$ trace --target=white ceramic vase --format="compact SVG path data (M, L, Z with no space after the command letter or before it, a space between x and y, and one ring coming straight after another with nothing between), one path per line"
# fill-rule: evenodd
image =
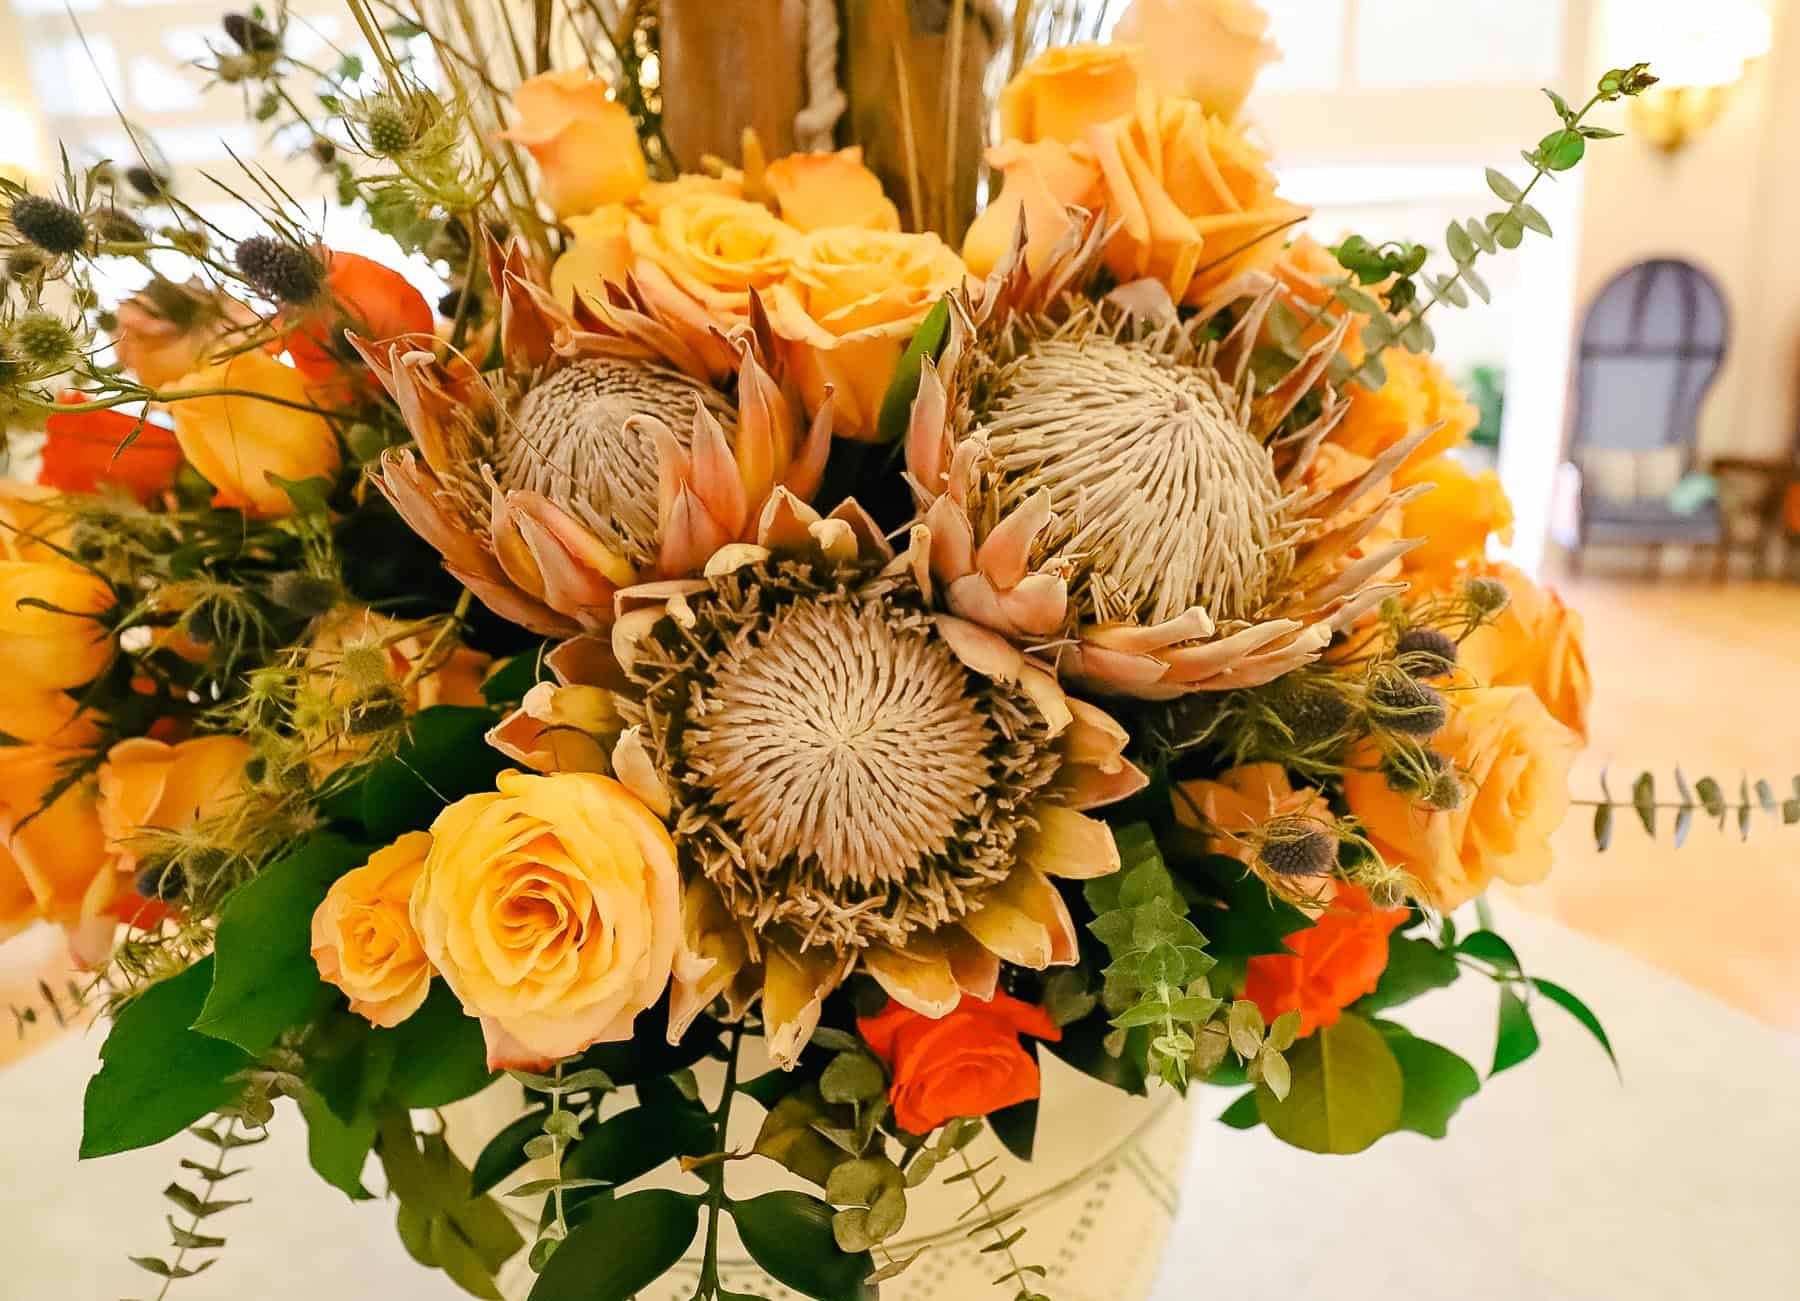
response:
M1043 1057L1043 1093L1033 1161L1019 1162L985 1131L968 1152L976 1164L995 1158L982 1182L1006 1176L994 1209L1022 1208L1007 1230L1022 1226L1029 1230L1013 1249L1020 1264L1045 1268L1036 1288L1054 1301L1144 1301L1152 1291L1175 1213L1191 1135L1192 1112L1174 1092L1153 1084L1149 1098L1131 1098L1068 1067L1047 1053ZM1011 1292L994 1287L997 1256L980 1252L993 1238L968 1236L972 1199L967 1182L944 1183L953 1165L910 1192L907 1222L898 1239L884 1246L896 1260L926 1249L905 1273L880 1285L883 1301L1010 1301ZM464 1159L471 1161L487 1138L519 1114L520 1099L509 1083L449 1110L449 1138ZM727 1288L776 1301L805 1301L764 1274L746 1254L727 1223L721 1236L722 1276ZM740 1199L784 1187L818 1192L770 1161L743 1161L730 1166L728 1191ZM697 1253L640 1296L640 1301L688 1301L700 1266ZM745 1151L754 1143L763 1113L745 1100L734 1115L730 1144ZM521 1257L510 1263L500 1282L510 1301L524 1301L533 1278ZM719 1085L703 1067L700 1084L710 1097ZM642 1185L694 1186L652 1177ZM751 1076L764 1064L752 1059L744 1064Z

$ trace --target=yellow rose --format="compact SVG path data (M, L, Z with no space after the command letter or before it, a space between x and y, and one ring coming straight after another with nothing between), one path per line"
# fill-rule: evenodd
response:
M652 221L670 204L698 195L709 195L717 197L745 198L741 173L731 171L717 177L699 173L683 173L673 180L664 182L651 181L629 202L635 212Z
M517 87L512 98L520 120L501 137L522 145L535 157L540 169L539 193L559 219L586 213L606 204L630 200L642 190L649 177L634 123L627 109L609 98L607 81L580 70L536 74Z
M236 735L210 735L171 744L144 736L118 742L110 749L98 775L100 824L109 850L123 875L134 876L140 865L143 833L153 830L183 832L227 812L249 787L246 766L254 753L246 740Z
M803 238L761 204L725 196L696 193L663 207L653 228L641 222L628 227L633 257L657 262L684 288L715 314L747 316L750 291L765 291L787 274Z
M1538 585L1526 573L1507 563L1482 565L1474 572L1503 581L1512 598L1495 622L1478 629L1461 643L1458 662L1483 685L1529 687L1552 715L1585 741L1588 735L1587 716L1592 694L1592 681L1585 655L1581 615L1566 606L1555 591Z
M1025 221L1027 241L1026 259L1036 272L1075 222L1069 209L1088 205L1100 173L1091 151L1084 144L1066 145L1052 139L1026 144L1009 140L986 151L989 165L1003 174L1003 189L969 227L962 253L972 275L987 276L1011 252L1021 218Z
M828 385L832 390L836 434L863 440L876 439L881 405L903 352L920 323L946 293L963 283L967 273L960 257L935 235L894 233L845 227L816 230L802 240L789 277L774 286L769 302L771 320L812 414L824 403Z
M1427 587L1444 586L1462 563L1484 559L1489 536L1497 536L1505 543L1512 539L1513 510L1497 475L1492 470L1473 475L1454 459L1443 455L1417 468L1414 481L1434 483L1433 490L1404 505L1400 530L1405 537L1423 539L1422 545L1401 558L1404 573Z
M863 164L861 147L851 147L832 153L794 153L767 166L763 179L777 200L782 220L802 232L830 226L854 226L887 231L899 230L898 210L884 192L880 179Z
M1001 140L1028 143L1046 139L1069 143L1080 139L1088 127L1131 113L1139 97L1141 52L1132 45L1078 44L1051 48L1028 63L1005 87L1000 95Z
M106 852L95 804L95 786L91 778L68 787L46 808L41 806L50 791L83 756L79 753L25 745L0 747L0 939L42 919L67 928L84 958L102 953L114 927L104 911L120 896L121 880Z
M565 223L574 237L552 267L551 286L557 299L566 307L573 309L577 294L603 302L605 283L625 284L633 262L631 231L633 224L643 224L625 204L611 204L582 216L570 217Z
M409 1018L425 1000L433 973L409 914L410 897L432 843L429 832L412 832L373 854L368 861L337 880L312 916L310 949L322 978L347 994L351 1010L377 1026L392 1027Z
M1348 385L1349 408L1330 440L1373 460L1403 438L1419 430L1437 426L1437 431L1411 453L1395 477L1401 485L1431 478L1419 469L1427 462L1462 444L1479 423L1479 413L1435 358L1393 347L1381 353L1387 379L1380 389L1371 391L1357 384ZM1354 361L1360 361L1360 345Z
M1135 43L1141 52L1144 81L1158 92L1184 96L1199 102L1208 112L1228 122L1237 116L1263 66L1279 57L1279 48L1268 38L1269 16L1251 0L1135 0L1115 28L1114 39Z
M270 475L293 481L334 476L340 464L339 445L331 424L314 410L299 409L310 404L306 381L299 371L276 361L265 352L252 350L187 375L173 384L177 390L229 389L261 396L215 394L178 400L171 404L177 440L186 459L217 491L218 502L262 517L291 515L294 505Z
M593 774L531 775L514 771L500 775L497 791L467 797L444 809L432 826L433 843L412 896L411 913L430 962L483 1027L491 1068L541 1067L599 1042L629 1039L637 1016L657 1002L667 984L682 930L680 881L674 844L660 821L619 783Z
M1431 744L1450 760L1462 781L1462 800L1456 809L1435 811L1388 787L1372 750L1353 756L1344 777L1346 802L1386 860L1413 875L1430 904L1447 913L1482 892L1494 878L1521 885L1543 880L1552 866L1550 839L1569 809L1568 774L1579 745L1577 737L1551 716L1529 689L1491 686L1448 693L1451 704L1449 722Z
M1120 226L1106 248L1107 265L1122 282L1150 276L1163 283L1178 302L1197 305L1212 290L1245 271L1269 269L1283 252L1278 233L1307 211L1278 197L1266 154L1251 144L1239 130L1210 115L1195 101L1146 95L1130 115L1088 127L1085 137L1101 167L1106 206Z
M59 560L0 560L0 680L6 684L0 695L0 732L16 741L72 746L82 743L92 731L86 719L77 719L77 703L70 691L97 678L111 662L113 649L109 633L97 617L115 605L113 590L99 578L71 564Z

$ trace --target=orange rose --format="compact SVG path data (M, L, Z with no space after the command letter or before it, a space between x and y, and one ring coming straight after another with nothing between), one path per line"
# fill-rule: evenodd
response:
M1208 112L1228 122L1237 116L1263 66L1279 57L1279 49L1267 36L1270 19L1252 0L1135 0L1116 26L1113 39L1135 43L1141 51L1144 80L1157 91L1197 100Z
M141 503L147 503L172 486L182 457L172 431L139 416L109 409L52 414L46 422L38 483L69 493L97 493L105 484L120 487ZM65 393L62 402L81 403L82 394Z
M1554 717L1586 741L1588 712L1593 686L1584 651L1582 616L1567 607L1554 590L1537 585L1526 573L1507 563L1480 566L1478 573L1503 581L1512 598L1495 622L1478 629L1461 644L1458 662L1483 686L1528 686Z
M1315 788L1294 788L1285 769L1275 763L1259 763L1234 768L1215 780L1201 779L1178 783L1174 807L1178 824L1206 835L1206 852L1231 856L1249 865L1254 851L1245 837L1275 819L1307 819L1328 827L1335 822L1326 799Z
M955 1011L935 1020L890 1001L878 1016L858 1019L858 1028L871 1050L888 1064L892 1077L890 1100L897 1124L911 1134L926 1134L953 1118L982 1116L1040 1096L1040 1075L1036 1060L1020 1043L1021 1034L1056 1042L1062 1033L1042 1008L998 991L990 1001L965 994Z
M171 744L144 736L118 742L108 752L98 776L100 824L105 833L108 851L125 877L134 877L140 865L142 844L139 838L149 830L184 832L226 812L250 788L245 769L253 754L250 745L241 736L211 735Z
M71 517L48 504L57 494L50 486L0 479L0 560L58 561L62 558L56 548L66 542Z
M1076 222L1069 209L1088 205L1101 173L1091 151L1083 144L1070 146L1050 139L1028 144L1009 140L986 151L989 165L1003 174L1003 189L970 226L962 251L971 274L986 276L1011 252L1021 218L1026 228L1028 265L1036 272Z
M409 914L409 900L432 842L429 832L412 832L373 854L368 862L337 880L312 917L311 952L323 980L336 986L350 998L350 1009L376 1026L393 1027L410 1017L425 1000L433 973Z
M186 398L171 403L177 440L190 463L217 491L216 502L256 515L273 518L293 513L292 501L270 476L296 481L335 475L341 461L337 438L330 423L313 409L304 375L261 352L251 351L185 376L174 387L185 390L227 389L235 392Z
M411 913L427 957L483 1029L491 1068L539 1068L599 1042L630 1039L638 1015L656 1004L667 986L682 931L680 875L674 845L661 821L620 783L584 772L546 776L509 772L500 774L497 791L465 797L445 809L431 826L433 841L412 895Z
M1451 457L1441 456L1421 466L1414 473L1415 481L1435 483L1435 489L1404 505L1400 530L1405 537L1422 539L1424 543L1402 558L1403 572L1427 586L1444 586L1462 563L1484 559L1490 535L1510 543L1514 512L1496 473L1486 470L1475 476Z
M1345 1007L1375 990L1388 961L1390 934L1407 920L1408 909L1377 909L1365 889L1352 883L1338 882L1333 899L1312 926L1287 936L1284 942L1290 954L1263 954L1249 959L1243 996L1256 1003L1267 1022L1297 1008L1301 1014L1300 1036L1337 1023Z
M1161 281L1178 302L1192 305L1241 272L1272 267L1283 251L1275 234L1306 211L1279 198L1266 154L1251 144L1239 130L1208 114L1193 100L1145 96L1130 115L1088 127L1085 136L1101 167L1106 207L1120 225L1106 249L1107 265L1122 282L1148 277Z
M577 293L603 302L605 283L624 285L633 267L632 229L644 224L625 204L606 205L586 215L571 217L565 223L574 237L552 266L551 287L557 299L566 307L573 309Z
M607 81L580 70L541 73L523 82L513 93L519 123L501 137L522 145L532 153L540 168L539 193L559 219L582 214L607 204L631 199L647 184L648 171L630 112L609 97Z
M827 226L852 226L891 231L899 230L898 210L885 193L878 177L863 164L861 147L852 147L830 153L795 153L768 165L763 179L777 201L782 220L803 232Z
M1424 463L1462 444L1479 424L1479 413L1435 358L1392 347L1381 354L1387 377L1381 389L1371 391L1355 383L1348 386L1349 409L1330 440L1373 460L1403 438L1421 429L1441 426L1427 441L1414 450L1396 476L1401 485L1429 478L1420 468Z
M627 227L633 258L655 261L713 314L748 317L750 292L765 291L788 274L803 237L760 204L721 195L697 193L662 207L652 227L639 221Z
M717 177L701 173L684 173L669 181L650 181L630 202L631 209L652 222L668 204L702 194L733 198L745 198L742 173L729 171Z
M1001 140L1029 143L1047 139L1070 143L1080 139L1089 127L1131 113L1137 102L1140 83L1140 50L1130 45L1079 44L1050 48L1027 64L1007 85L1000 95Z
M15 741L75 746L89 738L92 729L85 719L77 719L77 704L70 692L98 677L112 661L113 642L100 617L116 604L112 588L100 578L59 559L40 561L0 561L0 679L7 687L0 695L0 732Z
M157 388L212 361L233 348L240 336L258 324L260 317L250 306L193 282L182 286L159 280L118 306L114 345L120 364L148 387Z
M48 793L83 756L44 746L0 746L0 939L10 935L39 920L48 920L69 930L85 960L102 954L114 928L106 912L125 891L107 855L95 804L95 785L91 778L65 789L49 807L41 807Z
M312 380L328 379L347 364L359 364L343 335L352 330L363 338L381 340L404 334L431 334L436 315L424 296L399 273L376 261L353 253L323 250L326 269L326 296L316 305L298 309L283 309L283 343L299 371Z
M920 323L944 295L964 282L966 272L961 258L935 235L898 233L843 227L817 230L802 239L789 277L774 286L769 302L772 323L803 392L809 413L816 413L832 388L836 434L863 440L877 438L879 411L901 356Z
M1568 774L1580 742L1574 733L1550 716L1536 696L1522 687L1489 687L1447 692L1451 707L1448 724L1432 742L1462 780L1462 800L1455 809L1433 810L1390 788L1371 749L1354 756L1344 775L1345 800L1385 859L1414 876L1428 902L1446 913L1480 893L1496 877L1514 884L1530 884L1545 878L1552 864L1550 839L1569 807Z

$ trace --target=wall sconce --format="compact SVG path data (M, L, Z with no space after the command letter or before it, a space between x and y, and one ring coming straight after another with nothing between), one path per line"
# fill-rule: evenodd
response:
M1649 45L1651 69L1662 81L1630 104L1633 127L1656 147L1673 154L1711 127L1735 100L1754 64L1769 52L1772 45L1772 24L1768 12L1755 0L1716 0L1700 9L1684 0L1633 0L1628 39Z

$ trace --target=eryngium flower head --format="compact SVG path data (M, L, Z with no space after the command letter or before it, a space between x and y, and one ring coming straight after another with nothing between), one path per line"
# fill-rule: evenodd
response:
M57 256L68 256L80 251L87 243L88 231L82 215L75 209L48 197L23 193L14 200L10 213L11 222L21 236L44 252Z
M1308 819L1292 819L1270 823L1264 829L1258 855L1259 862L1276 876L1289 877L1322 876L1336 865L1338 841L1330 829Z
M1431 678L1445 676L1456 666L1458 658L1458 645L1454 638L1438 629L1426 627L1414 627L1401 634L1396 643L1396 654L1403 667L1416 678Z
M1426 739L1440 732L1448 720L1448 706L1442 694L1400 671L1377 672L1368 690L1367 702L1371 720L1379 727L1410 737Z
M261 294L278 302L299 305L309 303L318 297L324 282L324 268L312 252L271 236L256 236L241 241L236 248L235 262L249 284Z

